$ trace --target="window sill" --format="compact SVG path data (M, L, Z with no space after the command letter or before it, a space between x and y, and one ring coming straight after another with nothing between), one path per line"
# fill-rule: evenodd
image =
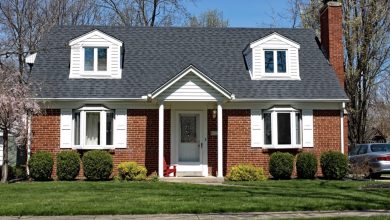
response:
M62 147L61 149L65 149L80 150L110 150L119 149L122 147L106 146L71 146L73 147L66 148Z
M261 148L266 149L300 149L303 147L300 145L278 145L274 146L270 145L265 145Z
M284 74L282 75L271 75L265 74L267 75L254 76L253 75L252 80L301 80L300 77L292 76Z

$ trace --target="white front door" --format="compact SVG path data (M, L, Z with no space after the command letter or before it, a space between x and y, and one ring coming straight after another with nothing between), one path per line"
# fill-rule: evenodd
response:
M179 115L179 135L178 162L183 164L187 164L200 165L201 159L201 152L200 131L200 113L184 113Z
M200 111L183 111L181 112L177 112L176 117L176 156L175 161L177 161L177 169L180 174L184 176L208 176L207 159L207 138L206 140L207 130L204 112Z

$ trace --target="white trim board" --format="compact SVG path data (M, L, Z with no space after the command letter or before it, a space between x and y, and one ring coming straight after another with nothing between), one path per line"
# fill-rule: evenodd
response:
M225 97L230 100L234 99L234 95L225 89L217 83L208 77L191 64L190 66L185 69L178 74L163 85L147 96L154 100L156 98L162 93L181 79L187 75L191 73L195 74L198 77L205 82L214 89L216 90Z

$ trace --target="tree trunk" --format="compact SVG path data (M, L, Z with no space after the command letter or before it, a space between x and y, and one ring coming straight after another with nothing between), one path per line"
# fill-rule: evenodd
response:
M3 134L3 160L2 171L2 175L1 182L3 183L7 183L8 181L8 161L9 163L8 156L8 130L6 129L4 129Z

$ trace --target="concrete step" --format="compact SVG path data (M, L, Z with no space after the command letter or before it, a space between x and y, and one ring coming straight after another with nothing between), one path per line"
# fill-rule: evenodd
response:
M160 178L160 181L167 182L186 183L206 184L221 184L224 182L224 178L220 178L211 176L209 177L168 177Z

